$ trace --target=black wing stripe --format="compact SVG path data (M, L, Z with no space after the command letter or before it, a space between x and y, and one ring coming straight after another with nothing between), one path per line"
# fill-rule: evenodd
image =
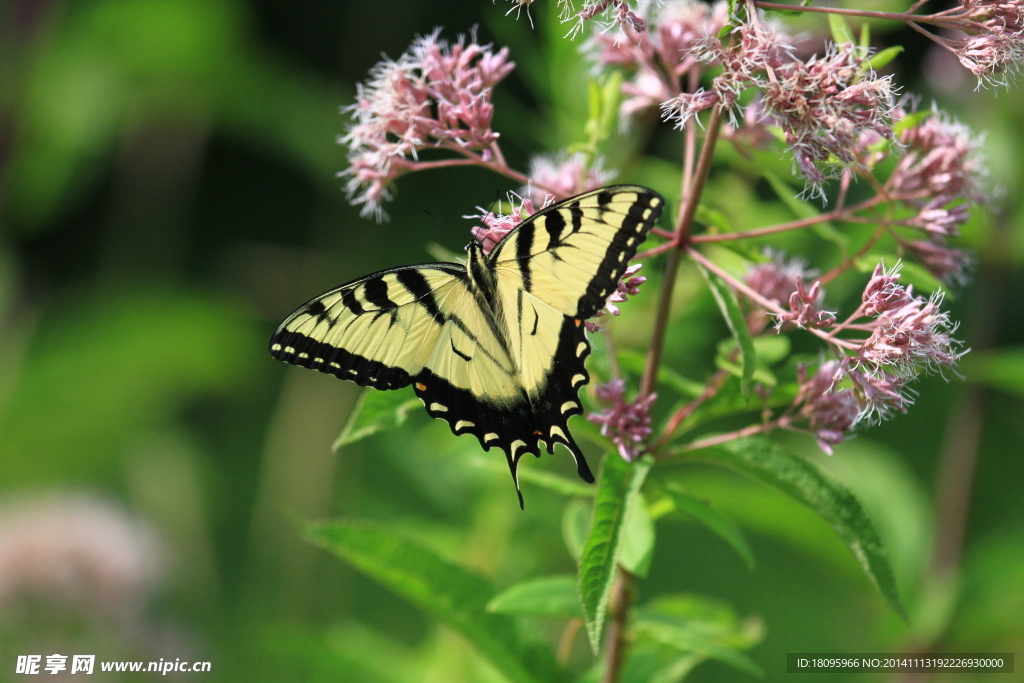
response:
M342 302L353 314L360 315L365 312L365 310L354 295L354 288L348 288L341 291Z
M580 203L577 199L568 206L572 221L572 232L576 233L580 231L582 227L583 212L580 207Z
M376 306L382 311L386 311L397 307L397 304L388 298L388 285L385 277L377 277L366 281L362 288L367 301Z
M560 211L554 211L544 216L544 226L549 236L549 249L559 244L561 235L566 226L566 221Z
M397 279L416 299L419 304L425 308L437 324L443 325L446 319L439 309L436 299L426 278L418 271L412 269L397 272Z
M535 230L535 221L530 221L520 224L516 238L516 254L519 261L519 266L522 272L522 278L524 289L529 292L531 288L530 258L534 244Z

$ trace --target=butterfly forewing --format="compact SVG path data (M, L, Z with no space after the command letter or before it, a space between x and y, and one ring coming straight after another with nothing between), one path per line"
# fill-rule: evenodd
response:
M273 357L293 364L315 369L377 389L396 389L409 385L429 360L448 321L441 309L443 302L471 296L466 286L464 269L456 264L428 264L379 272L349 283L311 300L292 313L279 327L271 339L270 352Z
M500 286L521 288L534 294L567 316L584 319L594 316L615 289L629 262L665 207L663 197L646 188L637 186L614 186L584 194L543 210L526 220L496 246L490 259Z

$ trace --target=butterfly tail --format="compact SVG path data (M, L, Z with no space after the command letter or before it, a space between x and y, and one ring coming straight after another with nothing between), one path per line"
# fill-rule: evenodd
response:
M514 458L510 453L506 452L507 459L518 497L520 506L521 509L525 509L524 504L524 499L520 487L518 476L518 458Z
M566 432L566 439L565 444L572 454L576 463L578 476L587 483L595 483L595 478L581 450L575 442L572 436Z

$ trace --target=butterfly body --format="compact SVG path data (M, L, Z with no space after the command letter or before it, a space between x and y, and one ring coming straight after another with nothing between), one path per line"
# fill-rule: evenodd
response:
M540 456L540 442L552 453L557 442L567 447L575 459L580 477L589 482L595 480L582 453L569 432L568 419L583 412L577 392L590 379L584 364L589 352L583 321L599 311L663 208L664 200L651 190L636 186L615 186L577 196L534 214L503 238L488 256L477 242L470 245L466 264L436 263L395 268L365 276L307 302L284 321L271 338L270 353L275 358L386 391L411 385L430 416L447 421L454 434L474 434L486 451L496 446L504 451L519 492L516 466L524 453Z

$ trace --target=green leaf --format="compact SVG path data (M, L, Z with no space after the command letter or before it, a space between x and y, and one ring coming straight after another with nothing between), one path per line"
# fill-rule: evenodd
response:
M662 597L637 610L632 623L633 632L684 653L698 653L704 658L712 658L752 675L760 677L765 674L757 664L738 650L751 647L762 639L764 630L761 621L755 618L740 620L731 607L718 601L687 595L673 595Z
M764 672L754 661L744 654L735 650L719 645L698 635L686 632L667 625L654 622L639 622L635 625L637 631L657 641L685 652L694 652L719 661L756 677L764 677Z
M656 532L654 523L645 498L642 493L638 493L629 514L619 563L628 571L642 578L646 577L652 560L655 546Z
M778 197L787 205L797 218L808 218L819 215L821 212L814 206L800 199L795 193L793 188L784 182L777 176L769 171L763 170L762 175L771 186ZM849 241L848 237L837 229L829 222L821 222L812 226L812 230L820 237L835 244L844 250Z
M752 340L756 351L758 360L763 362L767 365L771 365L784 359L789 355L791 348L791 340L787 335L772 333L754 337Z
M588 539L592 518L592 504L579 498L574 498L567 503L563 512L562 525L563 538L570 554L577 563L581 560L584 548Z
M565 680L565 675L558 667L550 650L538 642L530 640L520 629L514 619L506 615L490 613L485 609L495 593L487 579L440 558L434 552L383 527L360 521L341 520L307 525L305 534L312 542L336 554L370 577L430 614L460 634L511 681L518 683L534 683Z
M843 16L836 14L829 14L828 17L830 29L833 41L838 45L855 42L851 28Z
M754 377L756 381L769 386L775 386L776 382L775 376L770 369L771 365L783 359L789 354L791 343L788 336L773 333L752 338L757 360L757 366ZM738 347L735 340L731 338L721 341L717 346L717 352L716 363L736 376L741 377L742 369L729 359Z
M900 601L897 587L887 554L880 541L874 525L853 493L831 475L812 463L789 453L767 439L751 437L728 442L716 447L689 452L688 457L725 465L778 488L810 508L831 525L851 551L890 607L906 620L906 613Z
M613 451L604 457L590 534L583 551L580 569L580 590L590 643L594 652L598 653L609 600L624 539L624 531L627 527L629 514L652 463L648 457L634 463L628 463Z
M487 611L496 613L527 616L557 617L561 616L582 618L583 615L576 575L557 575L537 578L519 583L498 594L487 605Z
M345 427L332 446L334 450L368 437L381 431L395 429L404 423L410 410L419 405L419 398L409 398L407 392L385 391L367 388L363 392L352 411Z
M697 208L695 217L697 221L709 227L713 227L717 229L711 234L733 232L734 230L731 222L725 213L717 209L711 208L701 203Z
M753 378L757 364L756 353L745 317L734 294L723 279L701 267L700 269L706 280L728 326L740 350L742 372L741 377L741 385L744 397L749 397Z
M870 23L865 21L861 24L861 28L859 42L859 46L866 49L870 47L871 36L870 27Z
M683 396L696 397L704 391L705 385L685 377L673 369L662 363L658 371L658 383L667 385ZM646 363L646 356L635 351L624 349L619 351L618 358L620 367L639 376L643 374Z
M913 128L919 125L934 113L929 109L923 109L918 111L910 113L894 123L893 130L898 138L902 132L908 129Z
M1003 391L1020 396L1024 395L1024 346L1015 346L992 351L974 352L967 356L962 369L969 380L985 384Z
M603 96L600 128L599 132L600 140L604 140L610 137L616 130L618 126L618 117L622 94L622 71L615 70L608 75L603 85L602 92Z
M732 519L712 507L706 502L692 495L677 484L670 483L665 488L666 495L671 499L676 512L689 516L717 535L734 549L744 561L750 570L754 570L755 562L753 552L747 540L742 532Z
M871 68L877 71L883 68L893 61L898 55L905 50L902 46L897 45L886 48L871 56L868 61ZM863 27L867 27L866 22Z

